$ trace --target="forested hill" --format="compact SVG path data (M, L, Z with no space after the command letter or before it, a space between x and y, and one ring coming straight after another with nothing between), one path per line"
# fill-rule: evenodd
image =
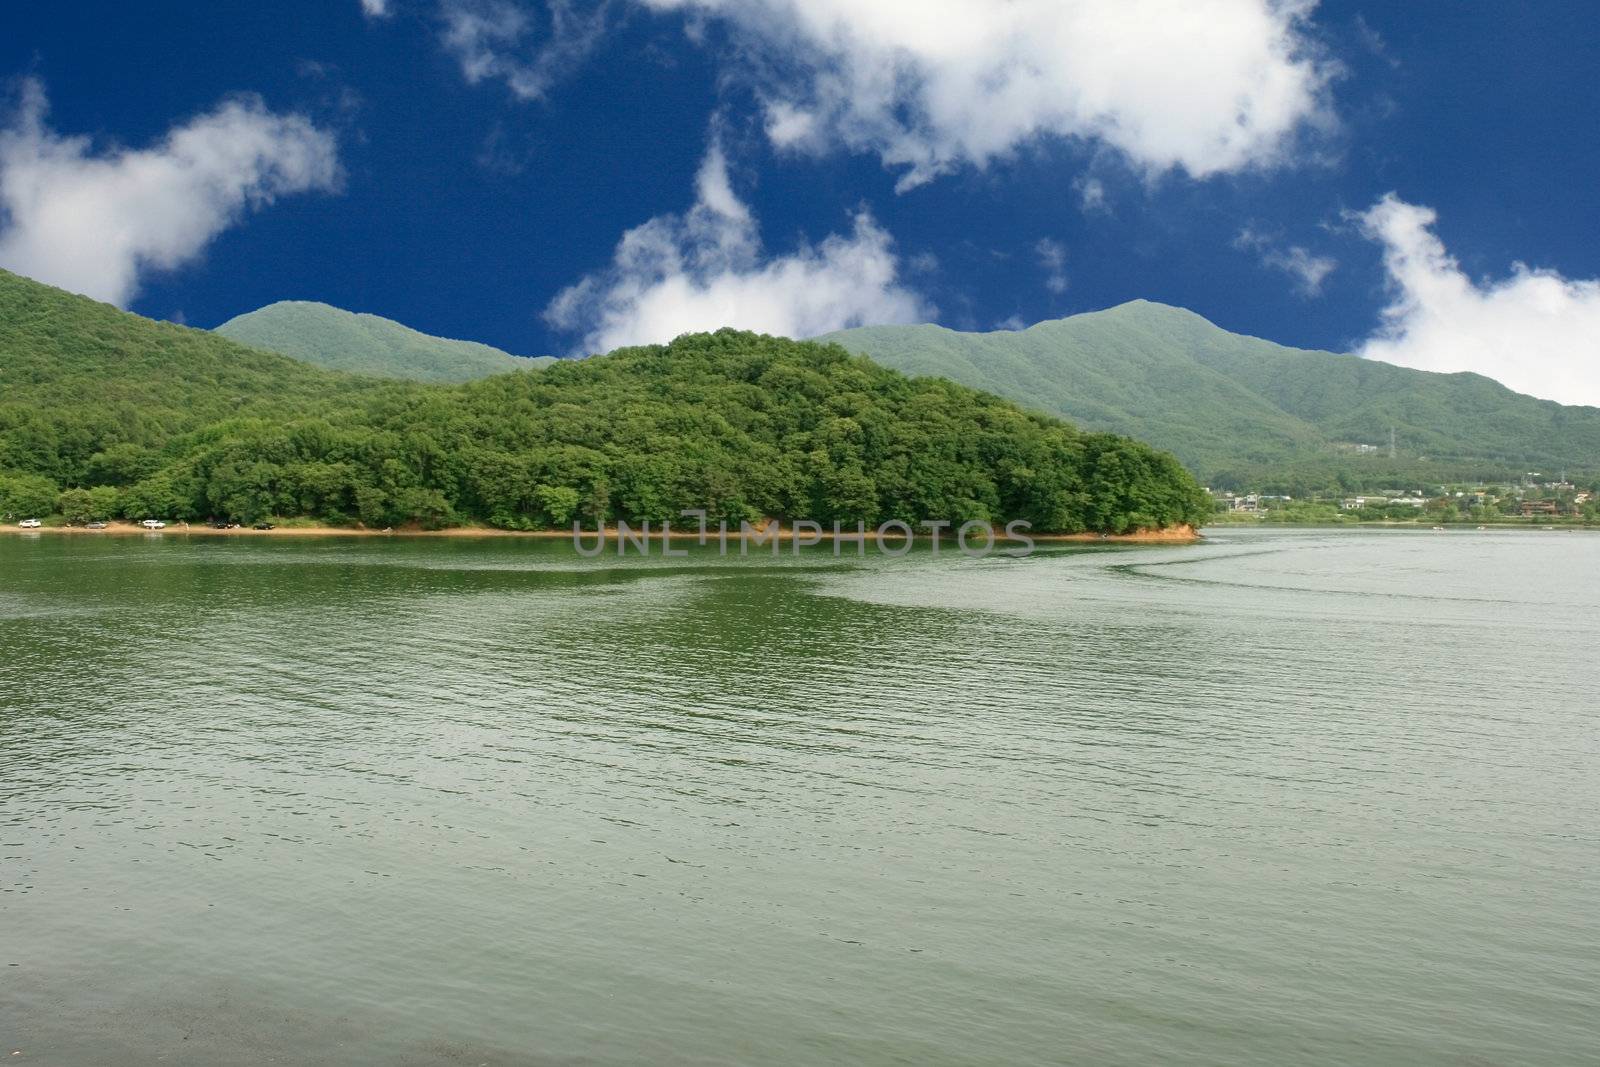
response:
M550 357L527 358L514 356L487 345L430 336L380 316L354 313L317 302L282 301L232 319L215 330L230 339L327 368L380 377L432 382L462 382L509 371L535 369L552 362Z
M706 507L713 518L836 521L1027 519L1039 530L1116 532L1200 521L1209 511L1204 494L1173 457L1126 438L1087 432L945 380L911 379L833 346L726 331L554 365L539 373L509 373L462 385L429 385L340 375L238 345L216 335L150 321L0 271L0 516L55 511L74 517L259 519L286 515L379 526L477 521L513 528L677 518L682 509Z
M64 485L104 482L123 485L154 469L161 455L180 438L230 419L291 420L311 413L340 411L382 383L327 372L277 354L254 350L205 331L153 321L0 270L0 470L27 471Z
M1529 470L1600 470L1600 408L1568 407L1518 394L1480 375L1426 373L1347 355L1293 349L1225 331L1190 311L1137 300L1108 310L1043 323L1016 332L960 333L935 326L866 327L824 337L905 373L941 375L1097 429L1130 434L1172 451L1200 477L1228 487L1241 483L1322 484L1340 481L1353 488L1397 475L1442 481L1517 474ZM1392 427L1397 444L1397 461L1387 458Z

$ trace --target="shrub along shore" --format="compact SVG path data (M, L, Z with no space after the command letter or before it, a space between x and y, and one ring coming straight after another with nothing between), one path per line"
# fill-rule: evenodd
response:
M575 537L573 530L517 530L475 525L427 529L418 526L376 529L362 526L342 527L291 519L264 529L236 525L219 528L209 524L180 522L153 531L131 521L113 520L98 529L68 524L58 515L45 517L43 526L25 530L13 524L0 527L0 532L24 536L46 534L93 536L312 537L526 538L550 540L569 540ZM1027 540L1046 544L1093 543L1191 544L1204 539L1195 527L1184 524L1163 529L1135 530L1123 534L1027 532ZM668 537L675 543L699 541L698 529L674 527L667 533L653 525L648 534L629 528L630 537L645 536L656 542ZM818 543L830 544L836 539L831 528L815 533L782 526L773 536L789 551L797 537L818 538ZM1022 544L1022 539L1009 537L1002 526L991 528L997 551ZM595 528L580 528L576 536L585 547L592 547L602 534ZM624 531L610 526L603 531L609 549L613 552ZM885 532L885 542L903 542L904 535L893 530ZM941 545L956 544L956 536L947 529L941 538ZM927 531L917 530L913 541L918 544L929 543ZM750 554L772 551L769 545L751 545ZM854 528L843 532L845 542L856 538ZM875 530L866 532L868 546L875 542ZM984 538L975 532L969 540L980 545ZM715 529L707 536L710 544L718 543ZM730 532L730 544L736 544L737 530Z

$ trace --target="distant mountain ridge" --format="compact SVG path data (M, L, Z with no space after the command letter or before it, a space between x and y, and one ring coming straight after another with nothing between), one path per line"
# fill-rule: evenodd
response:
M1293 475L1316 479L1394 471L1503 468L1600 470L1600 409L1566 406L1518 394L1484 376L1417 371L1346 354L1295 349L1232 333L1187 310L1142 300L1013 331L967 334L931 325L863 327L824 336L906 374L944 376L1095 429L1129 434L1171 451L1202 479L1247 482ZM1387 459L1392 430L1399 447L1397 461Z
M350 312L323 303L304 301L282 301L237 317L216 328L215 332L239 343L285 355L321 367L371 376L429 382L463 382L510 371L535 369L554 361L549 357L519 357L482 343L434 337L380 316Z
M1296 349L1228 331L1185 309L1142 300L1011 331L964 333L933 325L862 327L820 337L907 374L942 377L999 395L1085 427L1132 436L1173 452L1194 474L1220 487L1370 487L1388 482L1456 481L1509 478L1526 471L1600 473L1600 408L1568 407L1516 393L1482 375L1421 372L1346 354ZM277 303L225 323L215 332L239 342L323 367L365 375L428 382L460 382L546 365L553 360L516 357L486 345L432 337L390 320L309 302Z

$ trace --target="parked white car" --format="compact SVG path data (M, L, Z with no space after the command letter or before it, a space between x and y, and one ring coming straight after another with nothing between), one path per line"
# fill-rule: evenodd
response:
M164 521L153 519L146 519L141 522L141 526L149 530L156 530L163 529L167 526Z
M42 526L41 520L35 519L25 519L18 523L20 528L27 529L36 529Z

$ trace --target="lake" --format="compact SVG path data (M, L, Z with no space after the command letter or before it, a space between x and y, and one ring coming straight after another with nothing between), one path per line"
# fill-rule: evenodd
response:
M1576 532L1224 531L1198 546L1046 549L1029 558L834 559L826 547L795 558L581 559L563 541L0 536L0 1055L19 1063L376 1064L1594 1064L1600 1044L1600 535Z

